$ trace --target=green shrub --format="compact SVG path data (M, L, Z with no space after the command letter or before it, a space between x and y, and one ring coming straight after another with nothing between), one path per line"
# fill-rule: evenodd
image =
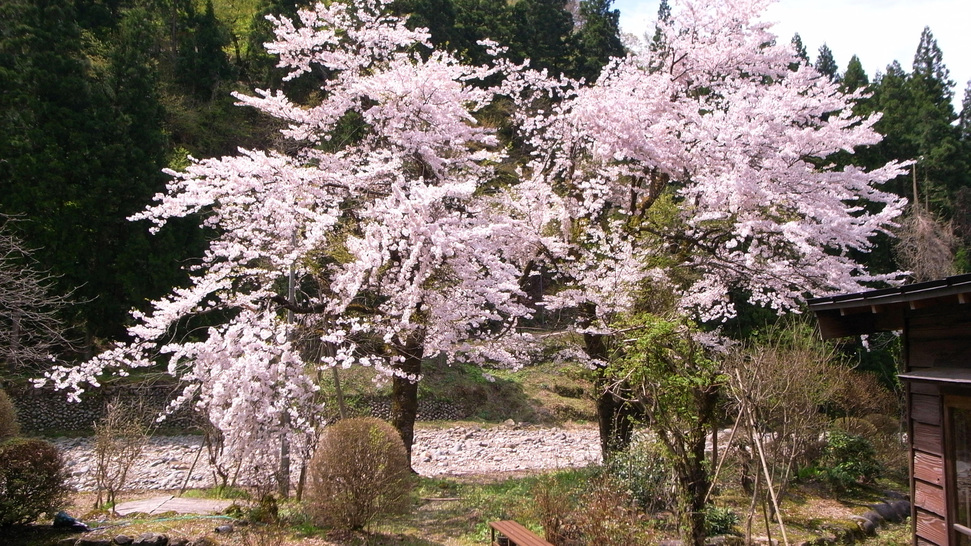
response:
M34 439L12 439L0 445L0 527L24 524L35 520L42 514L53 516L66 500L68 492L63 459L58 449L48 442Z
M19 435L19 425L17 419L15 408L11 400L5 391L0 388L0 441Z
M405 512L410 502L410 492L413 485L405 447L398 433L390 424L375 418L353 418L340 421L326 429L309 467L309 485L306 497L306 509L314 524L346 529L362 529L378 516Z
M673 478L670 468L659 445L652 440L640 439L631 444L627 449L612 456L604 465L605 470L631 497L640 508L646 511L657 511L674 509L675 503Z
M834 430L829 433L827 441L819 467L820 473L833 488L839 490L844 490L852 487L859 483L868 483L880 476L880 466L877 461L874 447L870 440L861 436L846 433L840 430Z
M735 525L739 523L739 517L735 512L728 508L720 508L713 505L709 505L705 512L705 520L707 531L709 536L722 535L733 533Z

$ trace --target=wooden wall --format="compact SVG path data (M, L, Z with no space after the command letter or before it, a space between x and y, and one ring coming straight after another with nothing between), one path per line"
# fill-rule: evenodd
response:
M945 473L943 433L942 422L943 400L937 384L916 381L910 383L908 391L911 411L909 421L912 441L912 479L911 490L913 494L914 517L918 544L947 545Z
M913 518L916 534L915 543L920 546L943 546L949 544L948 523L946 465L945 461L944 394L971 387L933 381L908 381L907 388L909 413L908 420L911 443L911 490L913 494ZM906 371L911 372L934 368L971 367L971 313L968 305L957 305L912 310L907 313L904 342Z

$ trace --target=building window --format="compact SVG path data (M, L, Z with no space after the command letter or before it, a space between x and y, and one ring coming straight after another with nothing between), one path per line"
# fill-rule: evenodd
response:
M950 493L952 543L961 546L971 546L971 398L959 397L947 397L947 426L949 439L948 481Z

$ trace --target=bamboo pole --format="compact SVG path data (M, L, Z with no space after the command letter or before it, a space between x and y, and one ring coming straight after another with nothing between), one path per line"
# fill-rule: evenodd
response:
M755 430L755 422L750 408L744 396L739 396L739 400L746 415L750 428L752 438L757 450L762 469L764 473L766 481L766 485L779 523L782 536L785 545L789 546L787 535L781 511L778 504L772 480L759 436ZM736 369L735 373L740 385L743 384L740 375Z

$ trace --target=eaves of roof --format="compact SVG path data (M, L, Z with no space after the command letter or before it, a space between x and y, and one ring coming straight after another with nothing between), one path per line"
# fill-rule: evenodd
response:
M809 308L816 314L824 338L830 338L903 329L904 313L909 310L942 305L962 304L971 302L971 273L938 280L864 292L816 298L808 301Z

